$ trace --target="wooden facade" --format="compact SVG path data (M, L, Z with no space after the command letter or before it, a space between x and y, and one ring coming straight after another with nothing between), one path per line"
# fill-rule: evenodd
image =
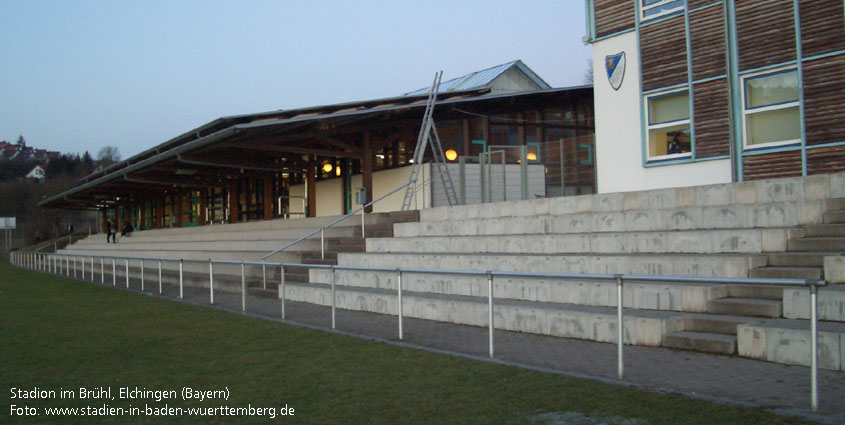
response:
M594 0L590 3L595 36L603 42L623 33L635 29L638 39L641 71L640 91L650 95L664 90L682 90L685 84L691 97L691 122L694 148L688 162L731 157L736 180L840 172L845 168L845 59L845 4L838 0L722 0L688 0L675 11L655 19L639 19L636 8L643 0L613 1ZM800 140L794 143L746 146L747 131L745 98L746 82L749 77L792 71L803 78L797 84L801 90L797 101L802 126Z

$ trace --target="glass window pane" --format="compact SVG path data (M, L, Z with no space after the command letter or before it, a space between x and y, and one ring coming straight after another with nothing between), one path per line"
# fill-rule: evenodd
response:
M687 153L691 151L691 146L690 127L689 123L679 124L679 125L649 130L649 151L648 153L650 157L672 154Z
M747 145L795 140L800 140L800 128L799 109L797 106L781 109L759 112L747 115L746 119Z
M649 124L656 124L680 120L689 118L689 99L687 91L677 93L649 98L648 102L649 116Z
M751 108L789 102L798 100L798 92L797 71L791 71L771 75L763 77L752 78L746 79L746 107Z
M668 12L677 9L683 8L685 5L685 1L681 0L671 1L666 3L660 4L663 0L643 0L643 16L647 18L656 15Z

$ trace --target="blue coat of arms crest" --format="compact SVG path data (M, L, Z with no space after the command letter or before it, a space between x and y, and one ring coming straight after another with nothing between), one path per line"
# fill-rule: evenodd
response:
M625 72L626 60L625 52L621 52L617 54L605 56L605 65L609 82L611 86L614 90L618 90L623 82Z

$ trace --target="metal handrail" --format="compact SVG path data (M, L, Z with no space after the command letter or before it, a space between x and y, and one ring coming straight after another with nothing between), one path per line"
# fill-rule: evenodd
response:
M364 219L365 209L393 194L405 187L415 183L417 181L415 180L399 186L391 191L353 211L352 211L328 224L323 226L288 244L265 255L261 258L264 260L301 242L319 233L321 234L321 258L325 258L324 235L325 230L345 220L351 216L361 212L362 230L362 238L365 234L365 226Z
M281 267L280 295L282 318L285 319L285 269L291 267L331 270L331 321L333 330L336 324L336 297L335 270L386 272L397 274L399 339L403 340L402 273L486 276L488 285L487 301L488 305L488 332L490 357L494 356L494 309L493 281L495 277L506 277L605 280L616 281L617 291L617 336L617 364L619 380L623 379L624 374L623 333L624 329L623 312L623 282L647 280L661 282L739 284L806 287L810 288L811 376L811 409L815 412L818 408L818 307L817 292L819 287L826 287L830 283L821 279L733 278L643 275L639 274L595 274L461 270L329 265L255 261L218 260L208 259L209 273L210 303L214 305L213 264L240 265L242 310L246 312L246 265ZM126 275L126 287L129 288L130 260L141 261L141 285L144 289L144 260L158 261L159 293L162 294L162 261L179 262L179 299L183 298L183 267L184 259L61 254L55 253L48 254L31 251L13 251L11 258L12 265L49 272L61 273L61 266L54 257L70 257L74 258L74 277L76 277L78 259L82 257L82 278L85 279L85 257L91 260L91 281L94 281L94 258L100 258L101 280L105 284L104 259L112 259L113 283L116 287L116 259L124 260ZM65 270L69 277L70 262L68 258ZM264 276L266 286L266 269ZM204 260L188 260L198 262Z

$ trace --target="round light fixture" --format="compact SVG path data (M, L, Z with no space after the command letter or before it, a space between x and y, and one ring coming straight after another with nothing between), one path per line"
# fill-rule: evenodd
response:
M446 159L450 161L454 161L457 157L458 156L457 152L453 149L450 149L445 152Z
M536 153L532 152L528 152L526 156L527 160L534 161L538 160L537 159L537 157Z
M341 167L336 167L335 170L335 175L339 177L340 175L341 177Z
M327 162L323 164L322 169L325 173L329 173L333 170L333 166L332 164Z

